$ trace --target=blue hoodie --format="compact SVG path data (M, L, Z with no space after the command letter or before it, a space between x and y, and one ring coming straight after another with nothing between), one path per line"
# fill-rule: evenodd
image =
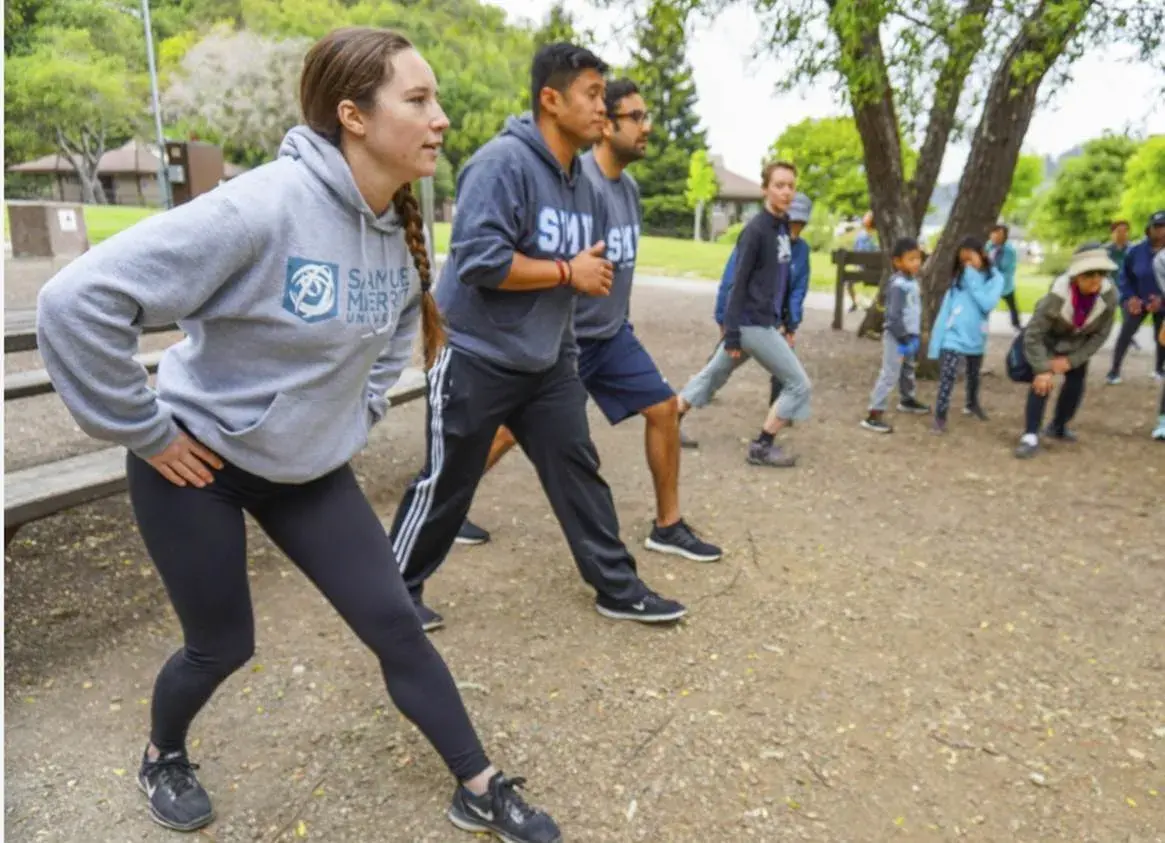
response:
M780 313L783 325L791 332L796 332L803 319L803 308L810 282L810 246L804 239L799 237L791 240L791 257L790 280L785 296L784 306ZM717 293L714 312L715 321L719 325L723 325L725 312L733 284L737 252L734 248L724 269Z
M306 127L294 127L284 139L277 159L169 211L151 217L101 243L66 266L43 287L38 298L38 346L58 394L86 434L122 445L145 459L159 454L179 435L178 419L194 436L233 465L275 482L306 483L343 465L366 444L369 427L387 411L386 394L410 359L420 315L419 280L394 210L376 218L358 190L348 166L336 147ZM165 352L152 390L144 369L133 359L141 327L176 322L187 336Z
M951 351L970 356L982 355L985 350L990 314L998 304L1004 280L998 270L992 267L987 275L966 265L955 282L946 293L932 330L928 351L929 358L937 359L943 351Z
M605 207L576 155L566 173L549 149L530 114L508 119L502 132L479 149L464 166L457 180L457 204L449 251L435 294L447 322L451 346L518 372L540 372L552 368L563 352L572 353L577 349L572 323L576 293L570 286L519 292L498 289L509 275L515 251L533 259L570 259L603 238L608 227Z
M1153 268L1154 252L1147 237L1131 247L1119 270L1117 283L1120 293L1120 299L1122 306L1129 298L1136 296L1146 303L1151 296L1162 297L1165 293L1157 284Z
M1003 277L1003 286L1001 295L1009 295L1015 292L1016 274L1018 261L1018 257L1015 247L1009 240L1005 240L1001 247L997 247L992 240L987 244L986 249L988 255Z

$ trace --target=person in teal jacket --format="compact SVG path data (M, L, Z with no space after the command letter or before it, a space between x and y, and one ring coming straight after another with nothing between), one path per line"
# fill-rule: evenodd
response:
M1022 328L1015 295L1016 285L1016 272L1018 260L1016 249L1009 239L1009 227L1001 222L992 229L986 251L992 262L1003 278L1002 298L1008 305L1012 325L1017 332Z
M945 433L951 395L961 359L966 359L966 378L967 398L964 413L986 421L987 417L979 402L979 377L986 341L990 314L998 304L1004 284L1003 276L992 264L982 241L974 237L967 237L960 243L954 262L951 285L945 296L931 332L928 356L940 361L940 378L933 431L938 434Z

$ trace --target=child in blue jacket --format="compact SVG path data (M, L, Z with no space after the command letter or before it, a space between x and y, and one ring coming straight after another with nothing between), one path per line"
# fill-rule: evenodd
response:
M1009 239L1009 227L1003 223L999 223L992 229L986 251L994 266L1000 273L1003 279L1002 298L1008 307L1013 328L1018 332L1022 328L1015 295L1018 258L1016 249Z
M998 270L993 267L980 239L966 236L960 244L954 262L951 285L945 295L931 334L927 356L940 361L940 376L933 431L937 434L945 433L951 396L960 361L966 359L966 380L967 398L964 413L986 421L987 417L979 402L979 376L989 328L989 316L1000 300L1004 282Z

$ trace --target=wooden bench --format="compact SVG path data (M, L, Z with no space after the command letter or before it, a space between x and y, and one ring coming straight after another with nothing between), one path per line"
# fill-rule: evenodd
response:
M4 350L5 354L37 350L36 319L36 309L31 307L26 309L5 309L5 341ZM178 326L174 324L142 328L142 333L146 334L178 330Z
M5 548L21 526L74 507L120 493L126 489L125 448L111 447L85 454L6 473L4 486L5 506ZM52 392L54 388L43 370L6 377L5 401ZM405 370L398 382L387 394L389 406L395 407L426 395L426 377L422 370L410 367ZM155 370L163 352L157 352L137 357L151 372ZM35 329L31 349L35 349Z
M887 267L886 256L881 252L856 252L844 250L836 250L831 254L832 262L837 268L837 275L834 312L832 326L834 330L842 330L846 287L851 283L879 286Z

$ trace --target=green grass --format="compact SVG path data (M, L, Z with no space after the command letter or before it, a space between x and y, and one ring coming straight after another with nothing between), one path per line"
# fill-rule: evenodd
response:
M726 243L710 243L660 237L644 236L640 243L637 265L639 270L647 274L718 281L733 247ZM84 206L84 213L91 243L96 244L159 210L128 206ZM1022 312L1030 312L1039 298L1047 291L1052 279L1040 273L1038 268L1022 263L1017 274L1017 301ZM815 252L811 258L811 289L820 292L833 292L837 273L827 253ZM452 224L437 223L434 228L435 251L447 254ZM873 288L864 288L868 297ZM1007 309L1002 302L999 309Z

